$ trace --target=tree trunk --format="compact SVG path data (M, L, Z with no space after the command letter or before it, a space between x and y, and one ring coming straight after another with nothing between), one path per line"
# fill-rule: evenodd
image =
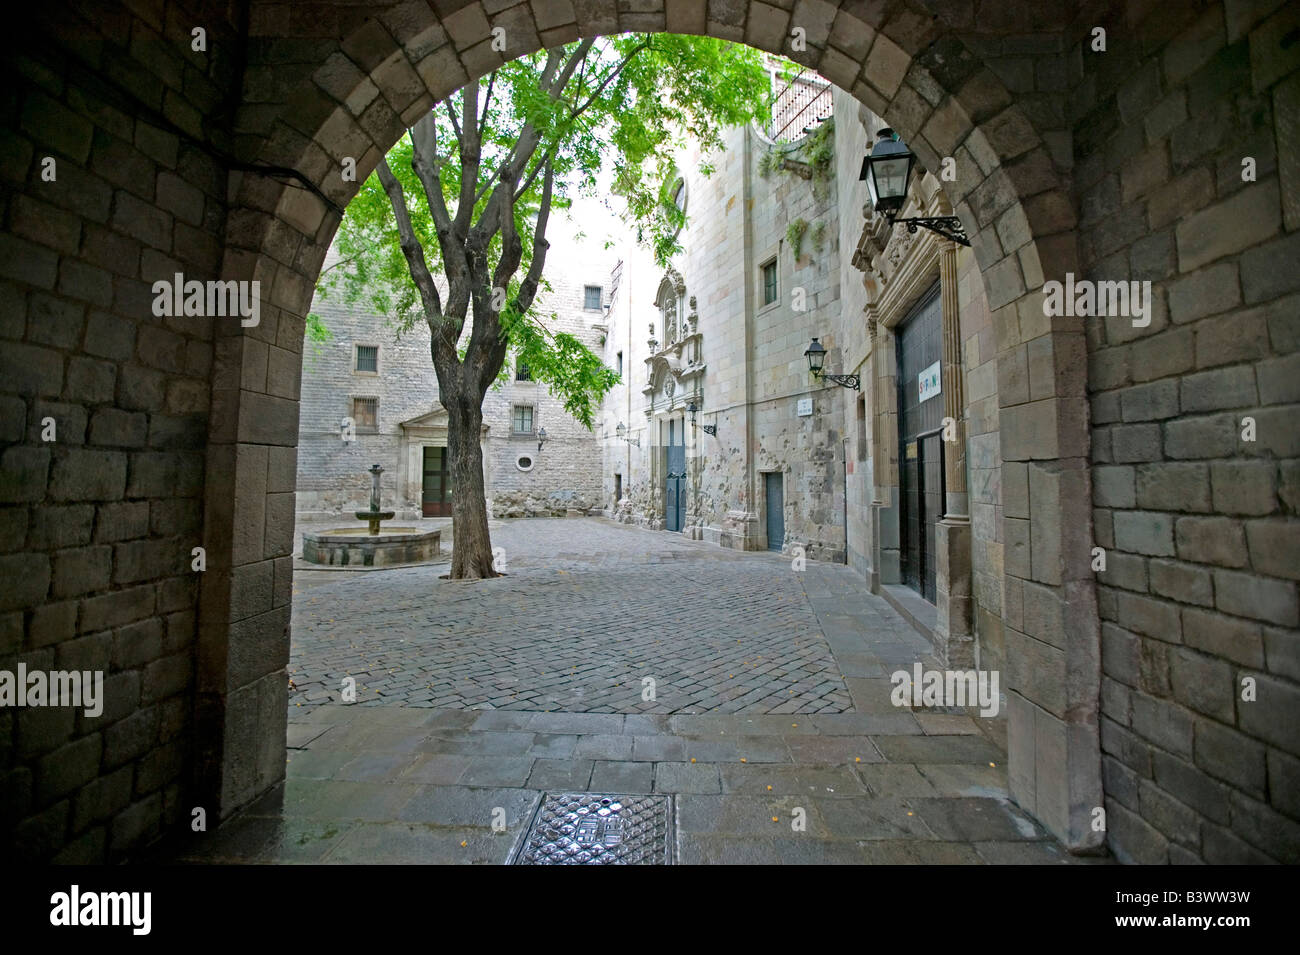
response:
M481 440L482 411L478 401L457 396L449 396L441 400L448 413L448 437L449 467L452 483L453 548L450 579L477 579L499 576L493 568L493 558L486 507Z

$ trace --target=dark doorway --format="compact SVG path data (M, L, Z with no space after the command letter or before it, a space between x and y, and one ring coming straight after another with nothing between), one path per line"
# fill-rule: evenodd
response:
M678 422L671 420L668 423L668 438L665 489L665 528L670 531L682 531L684 518L685 480L686 476L685 461L684 432L676 426Z
M900 502L901 506L900 560L902 580L932 603L936 600L935 555L935 524L942 515L943 499L942 429L943 403L941 394L942 316L938 282L922 298L898 329L897 340Z
M422 497L422 513L424 517L437 516L447 516L451 514L451 482L448 468L447 451L446 447L424 447L423 452Z
M616 508L623 495L622 492L622 478L621 474L614 474L614 507Z
M783 477L782 473L764 473L767 538L767 550L780 552L784 541Z

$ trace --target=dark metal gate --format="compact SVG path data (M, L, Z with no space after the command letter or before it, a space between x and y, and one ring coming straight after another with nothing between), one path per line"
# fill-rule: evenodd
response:
M939 287L936 282L900 326L897 336L900 506L900 560L903 582L932 602L936 601L935 554L935 526L943 512L944 489L943 485L942 396L937 388L922 398L922 377L932 384L942 380L937 367L942 357L942 320Z

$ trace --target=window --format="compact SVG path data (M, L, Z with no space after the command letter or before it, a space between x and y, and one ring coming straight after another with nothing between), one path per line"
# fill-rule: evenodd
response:
M617 372L620 377L623 373L623 352L619 351L617 354Z
M522 455L517 458L516 463L516 467L521 471L530 471L533 466L533 460L530 456Z
M354 369L359 373L378 374L378 346L370 345L357 345L355 349L355 360Z
M600 310L602 307L602 287L587 285L584 290L584 309L589 310Z
M517 405L512 408L512 432L518 434L533 434L533 406Z
M777 283L777 263L775 259L762 266L763 294L763 305L769 305L776 301L778 296Z
M352 416L357 432L377 433L378 429L377 422L377 413L378 397L353 397L352 402Z
M679 178L672 188L671 196L671 200L674 206L684 213L686 201L686 186L684 178Z
M531 376L526 364L520 362L517 364L515 380L518 381L532 381Z

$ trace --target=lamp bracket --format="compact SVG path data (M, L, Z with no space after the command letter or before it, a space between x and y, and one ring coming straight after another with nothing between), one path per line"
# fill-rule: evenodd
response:
M919 226L934 232L950 240L967 247L971 244L966 234L959 217L955 216L921 217L898 218L891 214L887 216L891 225L898 224L906 224L909 233L915 234Z
M860 375L838 375L822 373L818 377L847 388L857 391L861 390Z

